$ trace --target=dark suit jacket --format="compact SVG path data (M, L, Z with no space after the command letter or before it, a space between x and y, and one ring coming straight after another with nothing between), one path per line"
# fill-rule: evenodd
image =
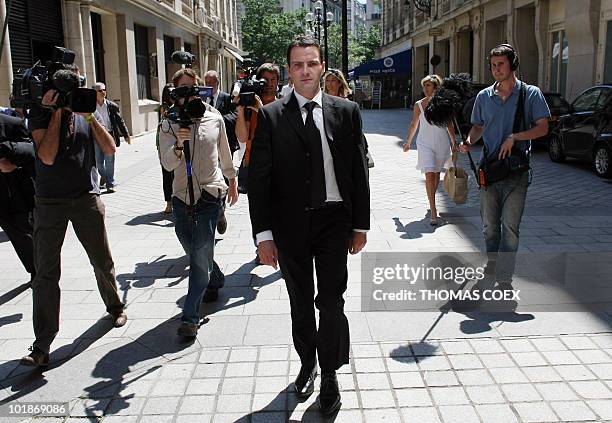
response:
M127 127L120 113L119 108L117 104L107 99L105 99L108 109L109 116L112 128L112 135L115 141L116 147L120 146L120 138L121 136L125 138L129 136L129 132Z
M300 248L308 238L309 224L308 208L310 192L306 183L311 171L305 155L308 151L303 122L296 97L293 94L262 107L258 115L258 125L252 145L249 169L249 205L253 234L271 229L278 248L291 249ZM323 94L322 98L324 126L333 160L337 184L347 212L347 216L352 229L369 229L370 207L368 173L364 150L362 126L358 105L351 101Z
M231 100L231 95L219 90L217 99L214 106L223 116L229 145L232 152L239 150L239 146L238 141L235 135L235 126L237 117L235 104Z
M22 119L0 114L0 158L7 158L19 168L9 173L0 173L0 214L9 215L31 211L34 206L34 164L35 156L33 143Z

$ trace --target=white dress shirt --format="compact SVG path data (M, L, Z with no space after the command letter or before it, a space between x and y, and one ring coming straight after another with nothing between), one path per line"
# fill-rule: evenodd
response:
M320 90L314 98L310 100L300 95L297 91L293 90L293 92L296 97L300 109L303 122L305 123L308 113L304 105L311 101L317 104L313 110L313 118L316 126L320 133L321 144L322 148L326 191L326 202L334 202L343 201L339 191L336 179L335 172L333 165L333 160L325 132L323 116L322 99L322 93ZM257 246L261 242L269 240L273 240L272 230L267 230L256 234L256 240ZM366 230L352 229L357 232L367 232Z
M208 98L207 101L209 105L216 108L216 103L219 95L219 91L217 89L216 93L213 94L213 96Z
M100 122L108 132L112 132L112 126L108 110L108 106L106 100L101 104L103 105L96 104L96 109L99 114L101 118Z

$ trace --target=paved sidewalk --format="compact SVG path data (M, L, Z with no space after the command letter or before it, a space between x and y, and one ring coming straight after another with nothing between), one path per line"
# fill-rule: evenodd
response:
M70 421L137 422L283 422L287 421L386 422L503 422L612 421L612 315L583 312L546 312L514 313L511 317L476 313L398 312L361 312L360 257L350 257L346 309L351 327L351 363L341 370L343 408L335 419L321 420L313 397L300 404L287 389L300 367L291 344L289 302L280 271L255 265L246 195L228 211L228 232L219 238L214 254L227 278L218 302L203 308L206 319L194 344L179 343L176 337L180 307L186 292L187 263L170 219L164 214L161 175L152 134L120 147L116 161L118 192L101 197L106 205L108 233L122 295L128 303L128 325L114 330L105 313L87 257L70 228L62 252L62 316L60 333L53 345L50 368L41 374L18 365L16 359L25 354L32 341L31 294L22 288L27 276L3 233L0 237L0 402L58 401L71 403ZM442 192L438 194L439 211L445 223L433 229L428 223L424 179L415 168L417 151L400 151L411 116L407 110L363 111L364 125L377 167L371 169L372 225L366 250L372 252L481 251L483 247L477 190L472 189L467 205L451 205ZM536 152L534 159L535 178L528 195L527 207L521 228L521 252L612 252L611 183L594 176L587 166L575 163L552 164L544 152ZM0 417L0 422L25 420L17 417ZM58 418L35 419L31 421L64 421Z

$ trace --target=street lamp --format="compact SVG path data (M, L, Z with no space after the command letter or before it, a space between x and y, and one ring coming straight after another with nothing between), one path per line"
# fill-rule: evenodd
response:
M323 28L324 50L326 67L327 69L328 55L327 27L334 21L334 16L332 12L327 12L327 1L317 0L314 5L314 13L310 12L306 14L305 19L307 26L306 35L315 36L319 44L321 43L321 27Z

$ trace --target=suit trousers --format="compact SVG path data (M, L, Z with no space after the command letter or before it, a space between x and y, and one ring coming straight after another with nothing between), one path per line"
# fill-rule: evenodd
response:
M279 247L279 261L290 298L293 342L302 364L306 366L315 365L317 354L321 371L334 371L349 362L349 330L348 321L344 313L344 303L343 294L346 290L348 277L347 264L347 251L351 229L347 210L341 204L309 211L309 238L304 240L294 240L305 244L306 248L291 249ZM313 274L313 258L317 284L317 293L315 298ZM319 310L319 323L317 331L314 306Z
M0 213L0 226L5 232L12 244L19 258L27 272L31 274L32 279L35 275L33 236L33 212L15 213L14 214Z
M111 254L104 221L104 205L96 194L86 194L74 199L62 199L36 198L34 233L34 247L36 268L37 272L32 284L33 300L33 320L35 339L33 346L45 352L49 352L50 346L59 331L60 303L60 289L59 284L61 269L60 255L69 220L71 222L77 237L83 246L93 267L98 289L109 314L116 315L123 311L124 306L118 294L113 260Z

